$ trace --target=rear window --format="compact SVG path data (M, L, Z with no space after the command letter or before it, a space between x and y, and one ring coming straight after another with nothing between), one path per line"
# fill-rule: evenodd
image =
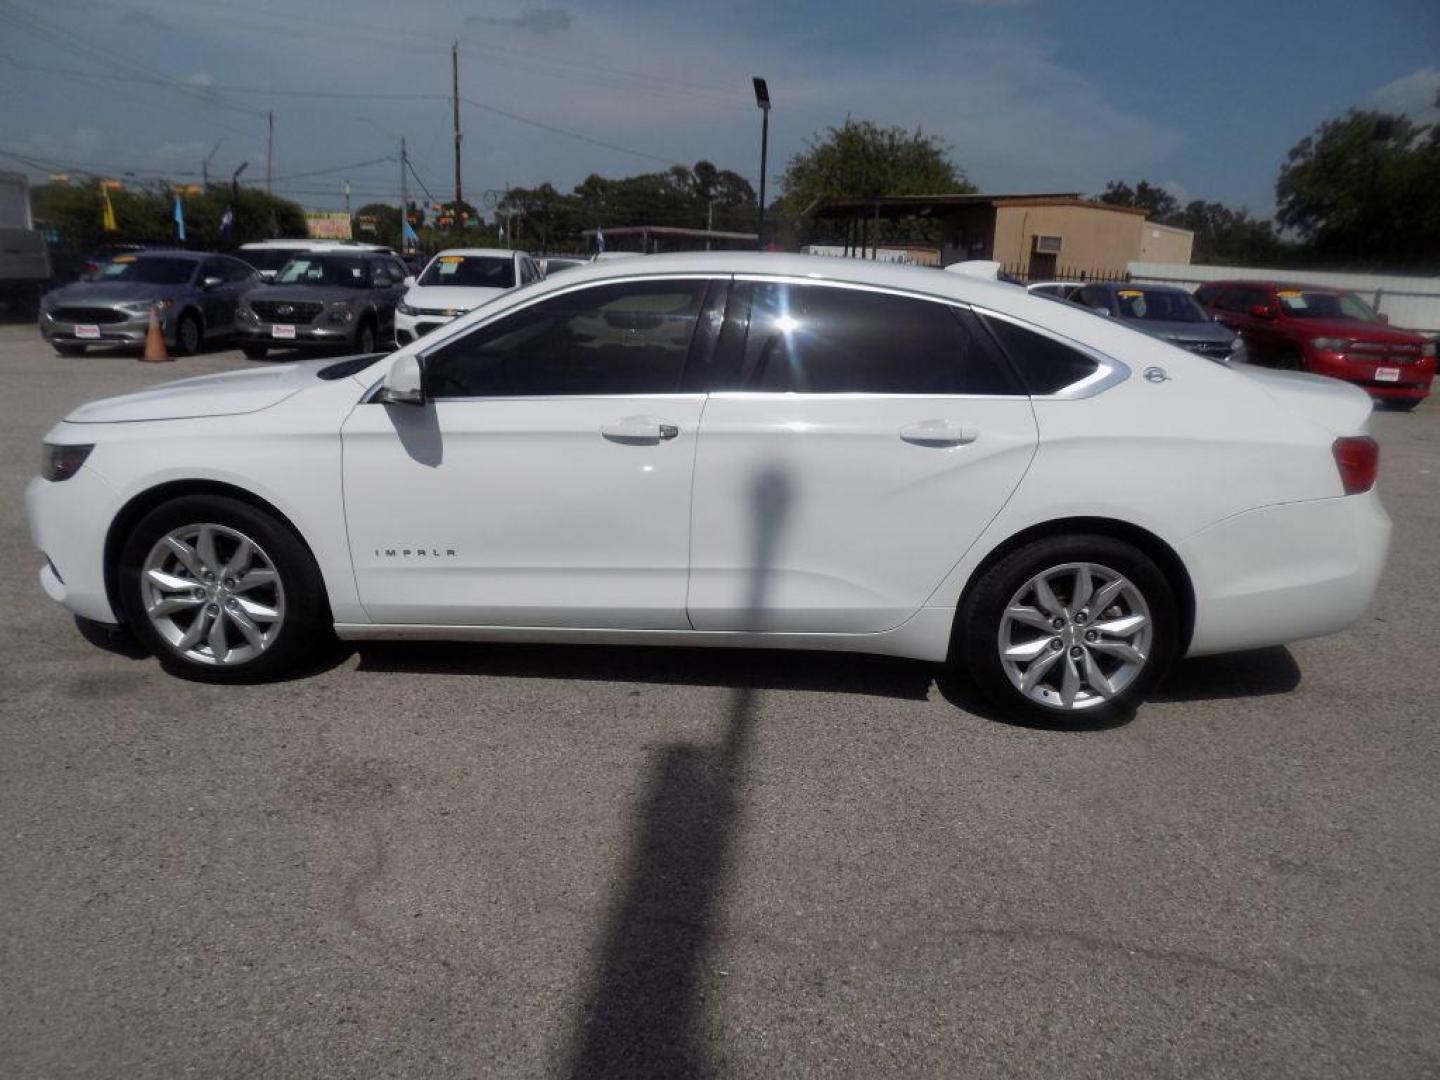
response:
M1023 328L1004 319L986 318L985 322L999 340L1012 364L1019 373L1029 393L1036 395L1052 394L1081 381L1098 371L1099 364L1087 354L1047 336Z

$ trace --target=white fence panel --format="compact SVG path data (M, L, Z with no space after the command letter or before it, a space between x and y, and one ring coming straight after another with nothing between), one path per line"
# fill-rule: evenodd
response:
M1440 278L1288 269L1152 263L1135 261L1128 264L1129 274L1136 281L1179 285L1191 290L1208 281L1225 280L1265 280L1333 287L1356 292L1389 318L1393 325L1428 333L1440 333Z

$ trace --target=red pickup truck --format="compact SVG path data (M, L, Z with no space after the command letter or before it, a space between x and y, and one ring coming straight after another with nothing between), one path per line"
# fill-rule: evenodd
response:
M1242 336L1250 362L1338 377L1361 386L1376 399L1409 410L1428 396L1436 370L1436 342L1419 334L1389 326L1387 320L1352 292L1316 286L1254 281L1222 281L1203 284L1194 296L1217 320Z

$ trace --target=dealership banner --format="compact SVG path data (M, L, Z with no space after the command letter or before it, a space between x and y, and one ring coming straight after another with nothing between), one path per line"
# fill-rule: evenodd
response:
M306 211L307 229L308 236L315 239L352 240L351 218L346 212L315 211Z

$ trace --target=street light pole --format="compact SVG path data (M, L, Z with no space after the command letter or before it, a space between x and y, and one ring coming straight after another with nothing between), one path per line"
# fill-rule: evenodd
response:
M759 208L757 226L757 249L764 250L765 196L768 144L768 120L771 103L766 80L759 77L753 77L753 83L757 106L762 110L762 138L759 186Z

